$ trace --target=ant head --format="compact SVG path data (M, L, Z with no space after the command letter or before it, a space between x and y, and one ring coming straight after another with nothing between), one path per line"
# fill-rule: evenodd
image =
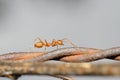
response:
M62 40L57 40L57 44L62 45L64 45Z

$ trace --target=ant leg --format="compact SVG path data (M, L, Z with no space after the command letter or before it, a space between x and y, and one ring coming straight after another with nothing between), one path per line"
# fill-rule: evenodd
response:
M68 39L67 38L63 38L62 40L67 42L69 44L73 46L74 47L78 47Z
M45 54L46 52L46 47L45 45L44 52Z
M57 47L58 50L58 45L56 45Z

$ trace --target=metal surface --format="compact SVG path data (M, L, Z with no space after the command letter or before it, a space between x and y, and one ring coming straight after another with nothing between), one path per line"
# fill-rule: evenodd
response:
M70 47L68 48L63 48L44 53L45 52L19 52L9 53L1 55L0 56L0 76L7 77L8 77L15 80L19 78L22 75L30 74L35 75L48 75L63 79L64 80L73 80L72 78L65 76L68 75L120 75L120 67L119 63L120 57L120 47L115 47L103 50L103 49L88 48L78 47ZM115 60L119 61L118 62L117 64L92 64L88 62L99 60L105 58ZM58 61L59 62L52 64L54 63L49 63L45 61L50 61L52 60ZM61 62L65 62L66 63L61 63ZM85 63L86 62L88 63Z

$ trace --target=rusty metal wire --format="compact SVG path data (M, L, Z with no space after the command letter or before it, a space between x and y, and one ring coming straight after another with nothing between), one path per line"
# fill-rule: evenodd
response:
M120 60L120 47L116 47L107 49L102 50L104 49L87 48L81 47L77 48L79 47L71 47L69 48L63 48L59 49L44 53L42 52L17 52L11 53L0 55L0 60L7 60L11 61L9 60L16 61L28 62L37 61L42 61L40 62L51 60L67 61L68 62L88 62L97 60L106 58L109 59L116 60Z
M58 63L51 67L50 66L52 65L46 65L46 64L43 66L39 64L42 64L46 61L55 60L65 62L69 63L67 62L75 62L77 64L81 63L82 62L89 62L98 60L106 58L108 59L115 60L119 62L120 60L120 47L115 47L107 49L98 49L94 48L76 47L70 47L66 48L63 48L59 49L44 53L45 52L17 52L9 53L1 55L0 56L0 76L6 76L10 78L16 79L23 74L29 74L33 73L38 74L38 73L41 74L52 75L52 76L60 78L64 80L74 80L68 77L64 76L65 72L63 71L68 70L67 74L72 74L69 71L70 70L72 70L72 72L75 70L75 73L73 74L79 73L74 67L70 67L70 68L63 66L65 67L60 67L59 63ZM85 65L84 68L79 68L81 71L82 69L84 74L90 74L88 73L95 74L103 74L103 72L107 74L106 71L106 70L110 72L108 73L113 72L110 74L115 74L120 75L119 71L120 69L117 67L115 69L109 66L110 67L104 68L109 65L100 67L99 70L104 70L102 73L95 73L99 66L95 67L94 66L94 71L91 67L91 65L90 62L87 66L88 67L89 65L89 71L86 67ZM59 64L59 66L56 67L60 68L56 73L55 69L56 70L54 66ZM29 70L24 73L21 73L25 70ZM47 70L54 71L49 73ZM47 69L45 74L45 68L48 68L48 70ZM32 72L31 70L31 65L33 70ZM76 64L72 65L74 64L68 66L73 66ZM77 69L79 65L76 66ZM60 70L63 69L64 68L64 70ZM85 71L87 70L88 72ZM42 63L40 63L41 61ZM120 67L119 65L116 66L119 66ZM91 71L92 69L92 73ZM97 71L99 72L101 71ZM43 67L40 67L41 66ZM113 71L110 71L111 70ZM114 71L115 70L117 71ZM12 73L9 73L10 72Z

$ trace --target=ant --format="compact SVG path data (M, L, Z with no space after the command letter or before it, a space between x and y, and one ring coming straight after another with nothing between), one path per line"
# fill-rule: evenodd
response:
M42 48L44 46L45 47L45 51L46 51L46 47L50 47L51 46L54 47L57 46L57 50L59 45L65 45L63 44L63 41L66 41L69 42L69 44L71 44L71 45L76 47L76 45L73 44L70 40L68 40L67 38L65 38L61 40L56 40L54 39L52 40L52 42L50 43L47 42L47 40L43 41L38 37L34 40L34 46L35 48ZM38 41L37 40L38 40ZM36 42L37 41L37 42Z

